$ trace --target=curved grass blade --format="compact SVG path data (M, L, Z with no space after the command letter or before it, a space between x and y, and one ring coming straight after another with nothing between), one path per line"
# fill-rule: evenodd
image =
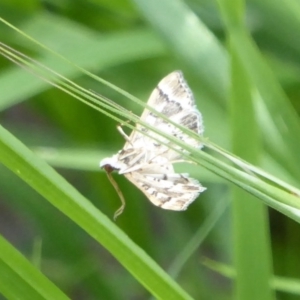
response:
M7 299L12 299L33 300L31 299L48 300L54 299L61 300L67 300L69 298L38 270L10 244L0 235L0 282L1 280L0 291Z
M104 215L99 211L62 177L43 161L36 156L19 141L1 126L0 128L0 159L2 163L15 173L49 201L49 202L60 210L82 228L91 236L113 254L120 263L157 298L166 299L190 299L189 295L179 287L177 283L170 278L147 254L136 245L114 224Z

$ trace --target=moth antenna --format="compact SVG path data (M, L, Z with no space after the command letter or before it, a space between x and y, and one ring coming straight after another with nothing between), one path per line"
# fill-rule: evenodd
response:
M113 218L115 222L117 218L117 217L121 215L123 212L125 208L126 203L122 192L119 187L117 183L114 179L111 173L112 172L106 171L107 176L109 180L113 186L117 193L121 201L121 207L114 213L114 217Z

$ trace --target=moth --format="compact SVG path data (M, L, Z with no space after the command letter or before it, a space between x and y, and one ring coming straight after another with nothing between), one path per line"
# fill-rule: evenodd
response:
M169 147L171 146L182 152L187 152L179 146L169 141L164 137L139 124L138 123L129 137L124 133L120 126L118 129L125 138L126 142L122 150L111 157L105 158L100 162L100 167L105 169L108 175L114 170L123 175L145 194L146 197L155 205L164 209L178 211L186 210L189 205L206 189L196 179L190 178L187 173L175 173L173 163L184 161L182 155ZM161 80L150 96L147 104L168 118L166 121L147 109L144 110L140 118L144 122L170 135L195 148L202 148L203 146L200 141L188 135L172 124L168 120L170 120L187 128L193 131L199 135L203 134L204 128L201 114L196 107L194 97L183 76L182 71L174 71ZM115 214L115 218L124 211L125 203L122 193L121 195L122 205ZM121 193L115 183L113 183L119 194Z

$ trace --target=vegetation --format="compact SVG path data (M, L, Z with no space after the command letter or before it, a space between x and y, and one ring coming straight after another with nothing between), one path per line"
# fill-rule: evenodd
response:
M0 292L6 299L144 299L154 297L158 299L298 299L300 294L299 244L300 202L299 180L300 176L299 66L300 44L298 37L300 5L296 0L272 1L235 1L154 0L42 1L0 2L1 19L0 96L1 123L0 130L1 191L0 196ZM177 213L160 209L152 205L139 190L122 176L114 175L126 200L125 212L114 223L113 214L121 204L118 196L99 166L99 161L123 148L124 139L115 128L121 121L128 133L134 126L152 90L161 78L176 69L182 70L195 95L197 106L203 115L205 128L204 137L199 137L205 146L203 151L180 145L190 153L187 158L196 164L177 164L176 171L189 173L208 188L185 212Z

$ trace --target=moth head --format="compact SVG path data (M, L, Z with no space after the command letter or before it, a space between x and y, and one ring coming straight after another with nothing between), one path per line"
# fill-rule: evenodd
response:
M115 170L119 170L121 168L120 163L118 160L118 156L116 155L111 156L113 157L104 158L104 159L100 161L100 167L106 169L104 170L108 173L110 173Z

